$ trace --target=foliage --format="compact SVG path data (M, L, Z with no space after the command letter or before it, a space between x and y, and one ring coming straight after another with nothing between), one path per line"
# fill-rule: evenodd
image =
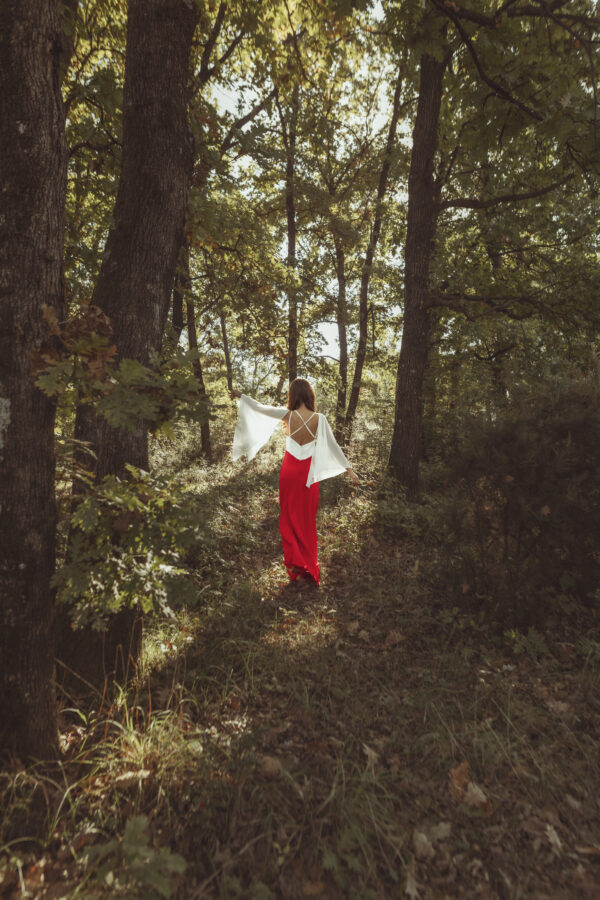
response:
M146 613L153 612L171 614L173 606L195 602L196 588L184 563L185 553L202 542L201 510L177 479L162 479L129 466L127 479L109 476L77 502L70 518L71 531L67 558L54 576L59 600L71 608L73 622L77 627L89 623L100 629L109 615L123 608L138 606Z
M172 894L171 876L175 874L181 875L185 870L185 861L180 855L171 853L166 847L156 850L149 844L148 823L146 816L135 816L127 821L122 838L114 838L102 844L96 844L89 848L86 855L87 876L83 883L88 882L84 896L91 898L106 896L120 896L128 898L144 897L148 899L158 897L169 898Z
M48 345L37 353L33 362L37 386L49 396L65 397L66 402L72 402L74 396L81 404L93 404L95 412L102 415L115 427L136 429L141 419L150 431L169 430L169 423L177 417L190 421L205 421L209 415L209 405L191 368L197 356L197 350L175 349L166 359L152 352L147 365L132 359L115 360L116 349L110 340L112 328L107 316L95 306L87 304L82 309L80 315L60 324L52 307L43 308L49 335Z
M139 675L113 697L63 698L60 762L8 766L0 777L0 884L9 897L27 890L34 897L147 896L171 875L168 851L186 859L187 867L171 896L192 896L200 887L222 898L294 896L373 898L399 896L407 885L424 896L441 891L472 900L506 877L526 895L562 889L567 897L574 883L588 883L594 897L599 830L596 804L599 782L595 720L600 672L600 645L591 615L583 638L581 622L497 636L484 627L473 631L463 610L447 613L448 594L429 580L424 565L434 549L417 538L373 531L377 503L364 487L355 491L341 480L324 482L319 520L323 582L319 595L283 587L276 503L276 452L258 457L249 466L193 461L180 475L192 492L212 498L203 521L213 537L212 570L202 574L205 602L193 613L176 609L176 619L154 617L148 627ZM354 446L358 469L363 473L373 453L369 441ZM136 866L147 858L161 881L152 884ZM470 794L456 791L457 772L469 771ZM141 827L123 839L138 816L147 818L147 838ZM167 439L160 436L161 458L166 467ZM181 458L178 442L170 468Z
M593 380L545 381L534 387L514 389L505 409L491 420L473 416L462 421L458 451L446 470L445 497L436 504L436 522L441 582L463 603L483 609L487 615L522 624L543 622L551 615L569 613L578 603L595 604L600 567L597 550L597 535L600 530L600 477L597 462L600 421L597 387Z

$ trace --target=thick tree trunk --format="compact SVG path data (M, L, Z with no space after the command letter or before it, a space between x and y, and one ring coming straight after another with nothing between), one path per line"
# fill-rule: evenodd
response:
M169 307L179 249L184 242L184 223L193 157L192 143L187 115L190 48L198 15L196 7L182 0L129 0L124 96L122 168L113 218L93 299L111 318L118 359L131 358L147 364L152 350L160 350ZM113 428L99 418L87 437L92 444L97 440L97 479L109 474L123 474L127 463L148 469L147 427L140 421L134 431Z
M8 749L22 756L48 757L56 751L58 738L53 686L52 594L49 583L54 569L56 523L54 437L55 404L35 387L31 355L49 346L45 306L61 321L65 314L62 270L67 157L59 76L63 60L59 0L5 0L0 7L0 157L2 165L0 200L0 751Z
M362 380L362 375L366 356L368 336L368 295L374 257L380 235L383 220L384 204L401 106L400 101L403 71L400 67L397 78L391 117L379 180L374 219L366 251L362 272L359 299L359 335L352 383L345 420L345 442L349 442L358 404Z
M408 191L407 232L405 250L405 296L402 340L397 373L394 428L389 463L394 478L406 487L408 496L414 499L418 489L418 472L422 441L423 382L427 364L429 336L428 285L430 261L435 231L437 205L433 171L434 159L438 144L438 126L446 61L438 61L427 54L421 56L419 97L414 128Z
M233 391L233 373L228 338L225 315L221 312L220 316L220 320L223 342L223 349L226 367L226 373L228 389L230 392Z
M132 358L146 364L152 351L161 349L174 280L178 252L184 241L184 227L193 158L192 141L188 123L189 67L191 45L198 16L197 7L182 0L129 0L128 10L124 96L122 168L113 219L92 301L111 318L118 360ZM98 682L114 670L115 660L134 658L140 642L137 611L124 609L109 625L105 635L87 631L74 637L63 627L59 658L74 668L80 668L81 654L75 644L86 647L87 679ZM124 475L126 463L149 469L147 423L140 421L134 431L113 428L89 407L79 405L74 433L96 452L96 476L99 481L108 474Z
M339 383L337 395L335 418L335 436L339 443L343 445L345 436L344 417L346 407L348 364L347 331L346 275L345 268L345 252L340 243L336 242L335 254L336 264L336 275L338 283L337 305L336 312L340 356L339 361Z

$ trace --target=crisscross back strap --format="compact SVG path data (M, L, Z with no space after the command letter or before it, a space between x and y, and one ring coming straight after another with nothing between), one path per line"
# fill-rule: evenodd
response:
M306 427L306 428L311 435L314 440L316 435L307 424L318 414L314 411L311 416L305 421L297 410L293 410L292 412L296 412L301 421L300 425L292 431L290 431L289 435L290 437L302 429L302 427ZM291 423L291 413L290 415L290 425Z

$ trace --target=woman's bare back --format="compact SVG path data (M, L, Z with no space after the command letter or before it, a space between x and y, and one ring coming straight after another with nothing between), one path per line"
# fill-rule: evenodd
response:
M318 417L317 413L310 410L305 407L301 407L293 410L287 415L282 420L285 433L301 446L308 444L315 439L317 427Z

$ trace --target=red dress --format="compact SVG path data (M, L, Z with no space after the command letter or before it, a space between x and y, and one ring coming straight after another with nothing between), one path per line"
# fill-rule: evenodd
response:
M281 467L279 484L280 514L279 525L283 544L284 562L291 579L296 580L300 573L295 571L291 567L298 567L308 574L319 584L319 566L317 556L317 540L316 521L319 499L319 485L317 481L307 488L306 484L312 457L298 459L290 452L286 450Z
M251 460L272 435L278 423L286 416L291 429L286 441L286 451L280 471L279 495L281 511L279 523L286 567L292 581L300 576L309 577L319 584L319 568L317 554L316 516L319 502L319 481L342 473L350 464L338 444L324 414L314 412L306 420L295 410L291 411L286 407L271 407L260 403L247 395L241 394L231 456L236 460L245 455ZM314 439L302 445L292 436L302 430L305 437L309 435Z

